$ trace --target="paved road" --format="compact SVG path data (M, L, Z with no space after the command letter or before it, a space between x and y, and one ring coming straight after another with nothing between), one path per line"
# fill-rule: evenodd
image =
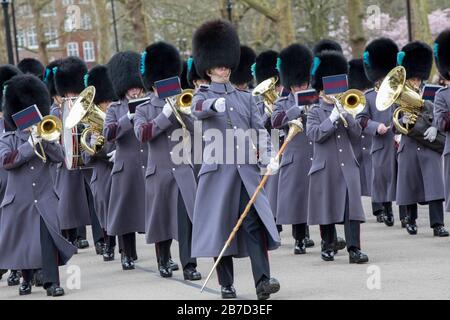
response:
M450 299L450 238L440 239L434 238L428 224L428 212L421 207L419 225L419 234L414 237L408 235L398 224L391 229L376 223L368 214L368 222L362 226L362 237L363 249L370 256L371 264L361 266L349 265L347 255L341 252L334 263L321 262L319 245L309 250L306 256L294 256L290 228L286 227L282 235L283 246L270 255L273 276L278 277L283 290L272 299L438 299ZM146 245L143 237L138 237L139 260L135 271L122 272L119 260L107 264L94 254L93 248L82 251L70 261L70 265L61 269L62 279L67 294L63 299L113 299L117 300L132 299L160 299L164 300L177 299L220 299L216 276L211 281L207 292L200 294L200 283L187 283L182 280L182 274L177 272L172 280L161 279L157 272L154 247ZM240 299L255 299L255 294L249 260L236 260L235 269L235 284ZM81 271L81 290L68 290L66 284L68 277L68 269L78 265ZM0 281L0 299L19 299L17 287L7 288L5 278ZM369 290L367 284L369 276L368 271L373 271L379 271L381 282L381 289ZM199 269L205 277L212 265L211 260L206 259L199 262ZM33 294L25 299L47 299L41 288L33 288ZM317 245L320 241L318 227L313 227L310 232ZM364 199L366 212L370 213L370 202ZM178 260L177 245L173 244L173 255ZM343 229L339 227L339 234L343 235Z

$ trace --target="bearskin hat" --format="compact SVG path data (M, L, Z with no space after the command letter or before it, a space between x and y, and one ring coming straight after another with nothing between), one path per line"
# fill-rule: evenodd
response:
M230 79L231 83L237 85L241 85L249 83L253 81L252 69L251 69L256 60L256 54L253 49L247 46L243 45L241 49L240 59L238 67L232 72Z
M284 87L290 90L291 87L295 85L310 84L311 68L313 60L313 56L311 50L307 47L301 44L294 44L282 50L279 55L280 59L278 67L280 72L281 83Z
M208 70L218 67L225 67L234 70L238 67L240 59L240 41L235 27L230 23L224 20L213 20L205 23L196 30L193 37L193 55L197 72L201 78L206 78Z
M56 90L59 96L64 97L70 94L79 94L85 89L84 82L84 77L88 71L87 67L84 61L77 57L69 57L62 60L61 64L57 67L55 76L54 74Z
M393 69L397 66L397 57L399 50L397 44L392 40L388 38L379 38L369 43L365 50L364 55L364 66L366 74L369 80L375 83L376 82L382 80Z
M343 54L343 50L341 45L337 42L333 40L328 39L324 39L315 44L315 45L313 49L313 52L315 56L319 54L324 51L337 51Z
M3 98L3 94L4 86L8 80L9 81L12 78L17 75L22 74L22 73L18 68L13 65L6 64L8 65L4 65L0 66L0 111L2 110Z
M171 44L164 42L156 42L146 48L141 57L141 73L143 78L144 84L147 88L152 88L155 82L165 79L182 75L181 74L182 68L182 62L178 50Z
M348 74L348 63L345 57L342 53L335 51L323 51L314 58L314 64L312 72L312 87L318 92L323 90L323 78L329 76L344 74Z
M98 104L106 102L112 102L118 100L118 98L116 94L111 80L109 76L108 69L105 65L98 65L90 70L85 79L85 83L86 87L89 86L94 86L96 90L96 94L94 100L94 104Z
M450 80L450 27L441 33L437 38L434 45L434 53L435 59L439 72L446 80Z
M135 52L129 51L116 53L107 64L108 71L116 93L119 99L123 99L128 91L128 90L136 88L145 89L140 72L140 64L141 58L139 54Z
M44 72L45 68L43 64L38 60L33 58L25 58L18 63L17 67L25 74L32 74L36 76L42 80L44 76Z
M362 90L366 90L373 87L373 83L367 78L364 68L364 64L363 59L354 59L349 62L349 75L348 79L349 83L349 88L352 89Z
M263 52L257 56L253 71L255 79L258 84L268 79L275 77L279 77L279 72L277 68L278 56L279 56L278 52L271 50Z
M398 65L404 66L406 70L408 79L414 78L418 78L422 80L426 80L430 77L432 69L433 63L433 51L430 46L422 42L416 41L408 44L398 53L398 57L397 61Z
M51 97L54 97L58 95L55 84L55 78L54 76L62 62L62 59L59 59L52 62L46 67L43 80L47 87L50 93Z
M15 130L16 126L12 118L13 115L33 105L37 106L43 116L49 115L50 110L51 98L46 86L40 79L35 76L30 74L20 75L13 78L6 83L7 87L5 91L4 102L4 118L8 128Z

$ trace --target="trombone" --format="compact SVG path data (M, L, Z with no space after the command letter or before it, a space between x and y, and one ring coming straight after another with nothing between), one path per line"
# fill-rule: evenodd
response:
M170 98L166 100L170 105L172 109L173 113L177 120L180 125L181 125L183 129L187 129L186 123L184 121L181 115L182 114L190 116L192 115L191 107L195 91L191 89L188 89L183 91L180 95L176 96L175 102Z
M265 109L268 115L272 117L273 111L273 107L278 99L279 95L276 90L276 86L278 82L278 77L274 77L266 80L259 84L253 91L252 95L255 97L262 96L264 103Z
M334 96L329 97L324 95L321 97L327 100L331 99L337 107L340 113L340 117L343 123L345 128L348 128L348 123L344 116L343 117L342 110L343 110L352 115L354 118L363 111L366 105L366 99L363 92L359 90L354 89L350 89L344 93Z
M56 117L50 115L43 118L41 122L36 126L31 129L36 131L38 137L45 141L52 142L57 141L60 137L62 133L62 122ZM33 134L30 135L31 139L33 143L34 153L45 163L47 162L47 157L43 148L42 143L38 142L36 144L34 143ZM37 145L39 146L39 150L37 149Z

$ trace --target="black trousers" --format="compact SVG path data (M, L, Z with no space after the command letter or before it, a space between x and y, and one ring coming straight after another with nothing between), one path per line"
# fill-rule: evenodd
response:
M384 208L384 207L383 203L372 202L372 211L374 216L378 216L383 212Z
M44 289L48 288L53 284L60 285L59 274L59 254L57 249L45 223L41 217L40 219L40 240L41 248L42 266L42 270ZM22 270L23 279L27 282L31 282L33 278L34 270Z
M121 253L125 256L133 259L137 256L136 247L136 233L131 233L120 236L119 235L119 239L120 253Z
M266 278L270 278L270 268L267 250L267 231L264 225L253 206L250 211L241 228L245 234L246 246L250 257L255 285L255 288L260 281ZM231 256L223 257L217 268L218 279L221 286L231 286L234 282L234 278L233 261ZM241 187L240 206L239 212L242 213L250 199L243 184Z
M432 201L428 203L429 209L429 213L430 227L433 228L440 226L444 226L444 216L443 201L439 200L435 201ZM418 217L418 207L417 203L412 205L405 206L407 207L407 215L411 222L412 221L416 221Z
M73 244L77 239L78 234L78 230L76 228L72 229L62 230L62 234L69 242Z
M156 243L155 246L156 253L158 265L163 265L161 266L168 267L169 265L169 261L171 257L170 250L172 242L172 238L168 240Z
M348 195L347 193L346 200L344 219L344 225L345 235L347 246L348 251L355 249L361 249L360 238L360 221L353 221L349 219L349 202ZM337 237L335 223L330 225L322 225L320 229L321 231L321 237L325 244L325 248L328 249L332 248L335 241Z
M403 206L399 206L399 216L400 220L405 220L407 218L408 214L408 206L405 206L401 205Z
M194 257L193 259L191 254L192 234L192 223L190 219L183 199L179 192L178 201L178 233L179 249L180 259L183 269L185 269L188 267L197 267L197 261Z
M104 237L104 241L106 245L107 248L111 249L116 247L116 236L108 236L106 230L103 230Z
M306 223L304 224L302 224L292 225L292 234L293 238L297 241L301 241L305 239L309 234L309 229Z

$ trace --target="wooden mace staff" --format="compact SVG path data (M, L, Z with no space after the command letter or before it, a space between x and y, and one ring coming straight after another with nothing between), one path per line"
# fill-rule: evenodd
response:
M201 290L202 294L211 277L224 255L226 251L230 246L238 231L242 225L245 219L249 213L252 206L254 205L259 194L264 187L272 173L271 167L268 170L253 195L239 219L236 225L231 233L222 250L214 265L211 270ZM297 119L289 122L289 132L287 137L281 148L278 153L275 159L279 160L285 151L288 145L299 133L303 132L303 126L300 120Z

